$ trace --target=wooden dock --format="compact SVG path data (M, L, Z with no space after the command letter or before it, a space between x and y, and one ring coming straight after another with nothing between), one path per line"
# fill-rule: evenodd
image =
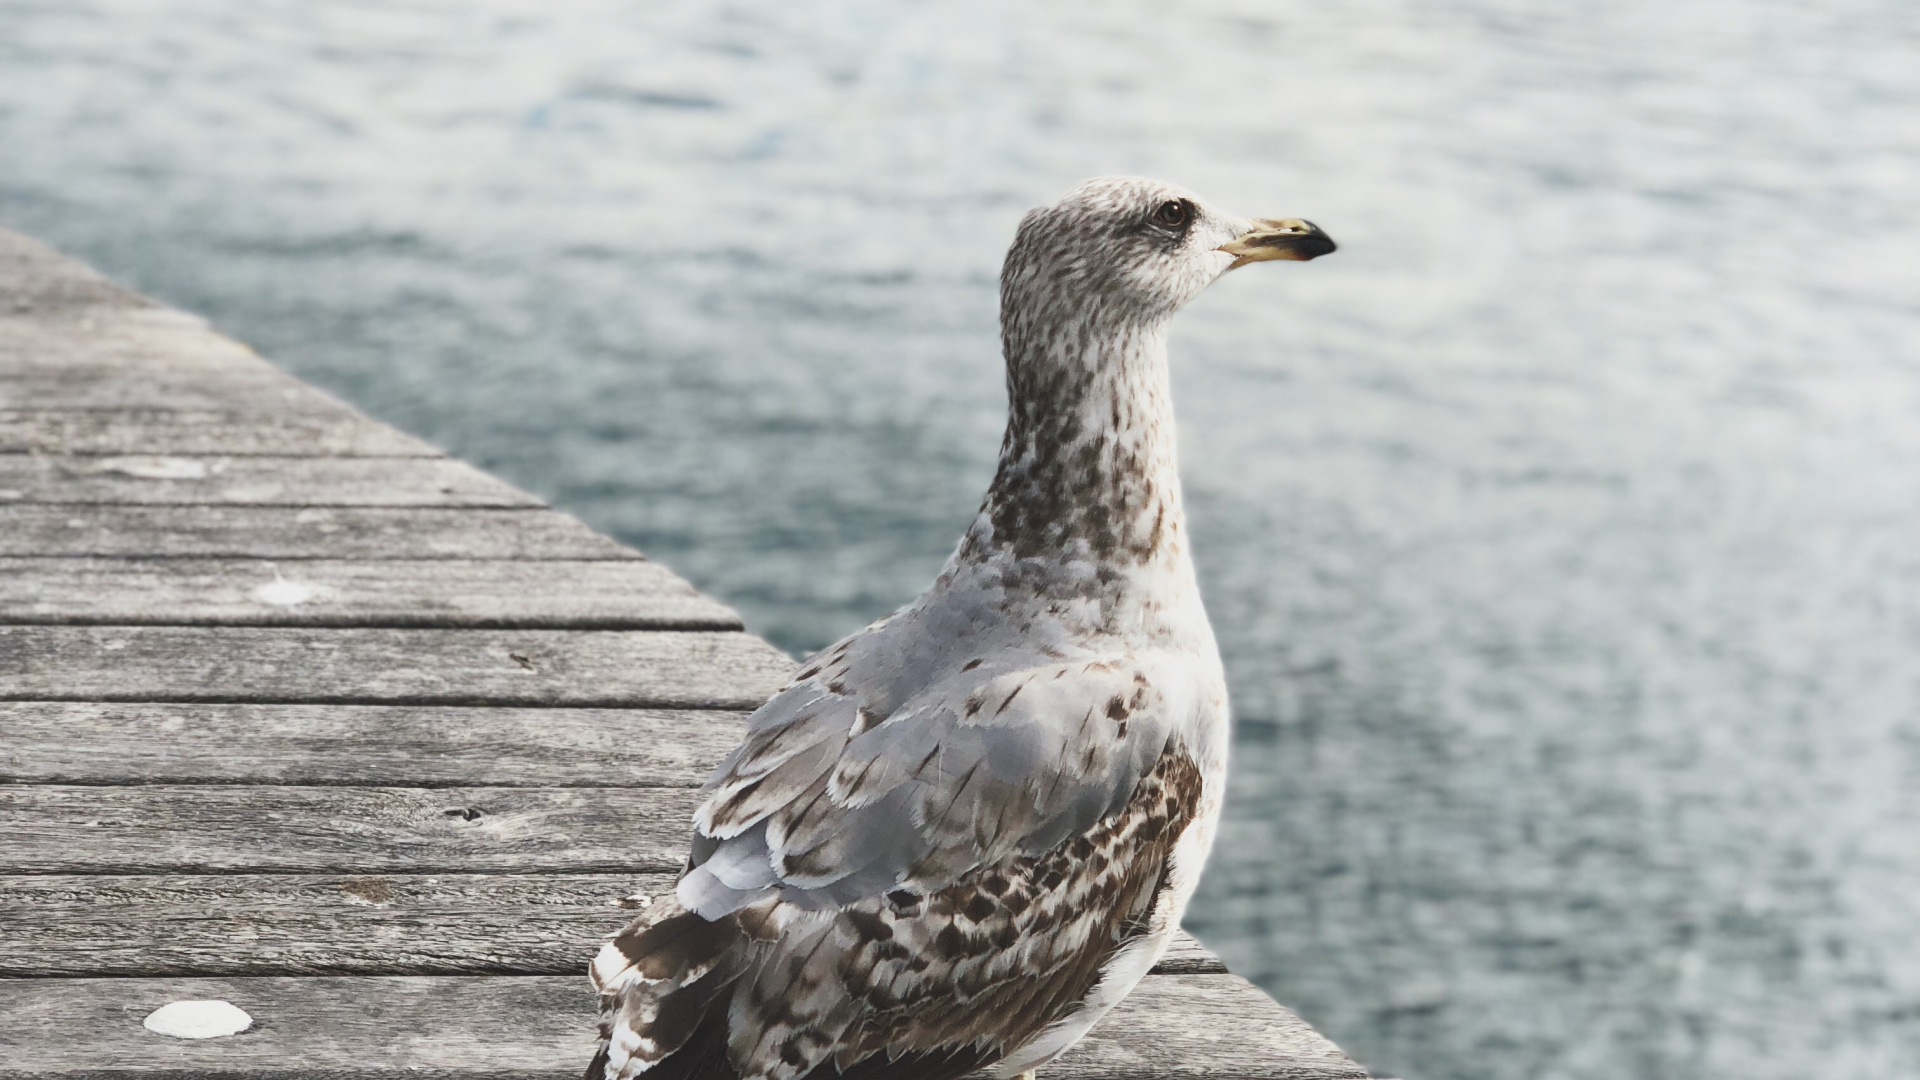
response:
M700 779L737 739L741 721L795 665L671 572L519 491L292 378L194 318L131 294L39 244L0 229L0 1079L144 1076L217 1078L576 1078L592 1053L594 1000L583 970L599 941L629 920L636 897L666 892L680 863ZM1071 1056L1042 1073L1056 1080L1364 1078L1364 1070L1189 939ZM145 1030L142 1019L169 1001L223 998L251 1014L252 1028L228 1037L186 1041Z

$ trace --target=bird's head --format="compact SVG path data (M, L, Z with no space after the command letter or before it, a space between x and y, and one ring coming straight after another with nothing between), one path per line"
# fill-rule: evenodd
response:
M1029 307L1025 315L1051 322L1047 315L1077 312L1080 319L1138 325L1162 322L1228 270L1253 262L1275 260L1306 261L1335 251L1336 244L1313 223L1298 219L1246 219L1218 210L1178 186L1147 179L1114 177L1084 181L1053 205L1030 211L1022 221L1002 274L1002 308Z

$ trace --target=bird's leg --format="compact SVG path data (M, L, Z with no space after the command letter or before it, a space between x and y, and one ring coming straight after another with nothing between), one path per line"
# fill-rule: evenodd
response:
M1036 1080L1037 1074L1037 1070L1029 1070L1017 1075L1011 1080Z

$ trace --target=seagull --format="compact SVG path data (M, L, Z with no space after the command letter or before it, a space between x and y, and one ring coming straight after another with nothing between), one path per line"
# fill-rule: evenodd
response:
M937 580L914 602L810 658L790 683L752 714L745 739L710 777L677 887L600 950L589 971L601 1002L601 1043L586 1080L947 1080L971 1074L1027 1080L1074 1044L1150 970L1176 930L1211 846L1221 806L1229 745L1225 676L1190 558L1178 475L1166 347L1170 317L1226 271L1257 261L1313 259L1336 248L1310 221L1234 217L1169 184L1136 178L1099 178L1024 216L1001 273L1001 330L1010 413L992 486Z

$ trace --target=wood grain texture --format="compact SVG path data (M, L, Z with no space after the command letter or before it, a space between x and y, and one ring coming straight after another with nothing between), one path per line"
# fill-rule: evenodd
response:
M192 412L225 411L337 414L341 406L336 399L281 372L269 369L240 369L213 373L148 365L148 369L127 367L23 365L0 357L0 410L62 410L105 409Z
M351 458L21 455L0 455L0 502L77 503L320 506L430 506L539 507L539 500L462 462L449 459L367 459Z
M0 878L0 977L65 976L262 976L308 974L580 974L598 946L639 914L644 902L672 892L674 873L608 875L556 874L192 875L31 875ZM1217 959L1183 933L1155 971L1188 973L1225 972Z
M293 1076L346 1080L396 1080L423 1076L575 1080L593 1051L593 996L584 979L573 977L341 977L296 978L24 979L0 981L0 1079L121 1077L135 1071L172 1080ZM1149 977L1083 1042L1044 1073L1048 1080L1364 1080L1365 1073L1329 1042L1242 979L1229 975L1168 975ZM192 999L228 1000L253 1016L254 1028L240 1035L208 1040L176 1040L144 1031L141 1019L167 1002Z
M0 558L0 623L165 624L346 627L352 626L737 630L743 627L736 612L704 596L660 564L642 560L565 562L427 561L301 561L177 559Z
M1231 974L1149 976L1077 1046L1042 1072L1048 1080L1150 1080L1154 1078L1207 1077L1217 1080L1366 1080L1366 1071L1312 1027L1247 981Z
M793 670L793 661L757 637L730 632L359 629L187 627L0 626L0 700L371 704L438 704L717 708L754 708L779 689Z
M691 788L402 788L217 785L160 785L120 787L0 785L0 873L402 873L523 872L627 873L676 871L680 866L699 792Z
M335 784L422 787L463 786L697 786L744 735L744 711L188 704L61 702L0 702L0 783L123 784Z
M19 452L94 455L230 455L440 457L442 452L419 439L345 410L337 414L221 411L16 409L0 411L0 453Z
M135 303L91 306L83 310L30 308L26 312L0 305L0 368L8 379L25 375L80 375L64 384L75 385L90 379L138 374L191 373L215 379L231 374L274 375L293 385L306 385L272 366L247 346L215 332L203 318L174 309Z
M1152 971L1156 974L1227 974L1227 969L1224 963L1204 945L1185 931L1177 931L1174 938Z
M19 504L0 502L0 556L242 557L276 559L638 559L641 555L560 512L535 509L212 507Z
M622 898L663 896L672 891L674 872L630 874L364 874L31 875L0 878L0 976L256 976L318 974L581 974L600 943L640 914L640 903Z

